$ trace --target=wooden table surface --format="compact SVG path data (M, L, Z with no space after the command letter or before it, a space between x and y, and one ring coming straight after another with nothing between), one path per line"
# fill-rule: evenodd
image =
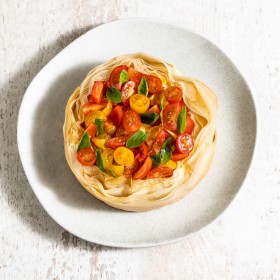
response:
M279 1L245 0L233 1L209 0L183 1L177 0L151 1L145 0L71 1L38 1L0 0L0 143L1 152L0 163L0 248L0 279L280 279L280 112L280 12ZM178 243L154 248L132 249L115 249L88 243L70 234L53 221L43 209L31 189L22 168L17 150L16 129L18 112L23 95L28 85L41 68L54 56L77 37L97 25L115 20L134 17L146 17L166 20L196 32L211 40L224 50L235 63L248 82L255 98L258 112L258 133L259 139L254 164L239 196L219 220L199 234Z

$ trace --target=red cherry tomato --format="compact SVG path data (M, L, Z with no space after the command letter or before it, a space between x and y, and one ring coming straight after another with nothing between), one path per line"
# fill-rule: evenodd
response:
M155 168L148 172L147 177L147 179L158 178L160 178L169 177L173 175L173 169L172 169L169 167L164 166L160 166L156 168Z
M141 121L140 117L138 113L130 109L124 113L123 122L123 126L126 131L130 133L134 133L136 132L140 129L141 125Z
M139 161L140 163L144 161L148 156L148 148L146 143L145 142L141 144L140 147L140 154Z
M149 153L149 155L157 154L161 149L164 142L169 136L169 134L163 130L162 131L158 133L157 137L155 139L154 144L153 144L151 149Z
M129 166L125 166L124 170L123 175L127 176L132 175L135 173L139 164L139 160L136 158L135 157L133 164Z
M93 150L89 148L84 148L79 151L78 150L77 157L78 161L83 165L88 166L93 166L96 160L96 156Z
M187 133L184 133L177 136L176 141L176 146L179 151L184 154L189 154L193 149L193 139L191 135Z
M171 157L171 160L176 161L180 161L188 157L189 155L189 153L184 154L180 153L177 149L177 151L174 151Z
M152 75L148 75L147 77L146 75L146 79L148 84L148 89L151 94L155 94L159 92L162 88L162 83L161 79L157 77Z
M85 104L82 106L82 108L84 115L86 115L90 112L92 111L101 110L105 108L107 104L108 103L103 103L97 104L94 102L90 102ZM103 99L101 100L103 101Z
M164 127L172 131L176 131L177 129L177 121L180 110L180 105L179 103L175 103L167 106L163 111L163 123Z
M133 153L135 157L140 153L139 149L137 148L129 148Z
M88 132L89 136L91 139L95 137L97 129L97 127L95 123L92 123L87 127L86 132Z
M168 102L172 103L176 103L181 101L182 99L182 90L178 87L168 87L165 91L165 97Z
M135 82L131 81L128 82L123 85L125 86L123 86L121 91L122 95L122 103L126 106L130 105L129 104L129 99L135 92Z
M128 72L130 81L133 81L135 84L135 88L136 90L139 85L141 81L141 80L145 75L142 73L141 73L133 68L128 68Z
M117 127L118 127L122 124L123 118L123 113L122 106L118 105L113 109L108 117L108 121L112 123Z
M154 106L150 108L147 112L148 113L155 113L159 114L160 112L159 106L158 105L154 105Z
M104 86L105 82L99 81L95 81L93 86L92 89L91 93L91 97L94 102L99 104L99 102L100 104L103 97L104 90Z
M194 124L195 126L194 122L189 114L187 114L186 121L186 126L185 133L191 134L192 133L194 129Z
M140 169L134 174L133 179L141 179L145 177L146 177L147 173L151 170L152 166L152 161L150 157L147 157L144 163Z
M119 147L124 147L128 138L127 136L118 136L116 137L111 138L107 140L106 139L105 146L107 147L111 147L109 148L115 149Z
M128 68L126 65L121 65L117 67L116 67L112 72L109 79L110 81L110 86L113 87L114 87L120 90L121 89L120 78L120 74L122 70L126 70L127 72Z

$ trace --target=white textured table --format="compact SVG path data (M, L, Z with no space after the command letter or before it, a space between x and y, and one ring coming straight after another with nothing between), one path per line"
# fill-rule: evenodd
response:
M280 9L278 0L263 1L259 0L219 1L198 0L194 1L151 1L145 0L101 1L38 1L0 0L0 83L1 87L0 104L0 182L1 186L0 199L0 279L280 279L280 96ZM248 82L253 92L258 110L259 140L257 151L250 175L238 197L222 217L211 226L195 236L171 245L142 249L116 249L90 244L71 235L53 221L39 204L28 183L19 159L16 138L16 126L19 107L25 90L38 71L56 54L77 37L96 25L121 18L146 17L164 19L203 35L221 47L233 60Z

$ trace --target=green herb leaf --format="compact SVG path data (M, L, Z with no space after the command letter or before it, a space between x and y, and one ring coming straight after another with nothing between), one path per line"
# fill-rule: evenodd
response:
M165 164L169 161L172 155L173 149L174 151L174 146L172 145L173 141L173 137L169 137L163 144L161 150L161 156Z
M85 132L82 137L82 139L81 139L79 144L77 150L78 151L84 148L91 148L91 144L90 139L88 132Z
M120 83L121 85L124 84L124 83L129 81L129 77L128 72L124 69L123 69L120 74Z
M116 88L115 87L111 87L107 89L106 96L110 101L116 103L120 103L122 99L122 95L120 91Z
M148 85L145 77L144 76L141 80L141 81L138 87L138 93L141 94L145 95L146 97L148 94Z
M141 113L143 114L139 114L141 119L141 121L142 123L151 125L154 124L159 117L160 116L156 113Z
M96 149L95 151L96 155L96 164L97 166L102 172L107 173L107 172L104 166L102 155L102 153L100 149Z
M184 106L184 107L179 114L177 124L177 128L179 134L184 133L186 126L186 106Z
M129 148L134 148L139 146L144 142L146 141L148 134L147 132L139 131L135 133L129 138L128 139L126 143L126 147Z
M95 123L97 126L96 136L97 136L103 133L103 120L101 119L95 119Z
M159 153L155 155L151 155L150 157L152 160L152 169L158 167L161 163L161 154L159 151Z
M165 96L163 96L160 101L160 110L162 111L164 108Z

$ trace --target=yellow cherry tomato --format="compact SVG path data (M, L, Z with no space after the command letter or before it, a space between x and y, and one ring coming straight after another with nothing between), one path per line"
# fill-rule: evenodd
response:
M102 155L104 166L107 171L111 171L110 170L112 166L114 153L114 150L110 148L105 148L102 153Z
M145 113L148 109L150 105L150 99L146 96L142 94L135 94L131 96L129 100L130 101L130 105L131 109L137 112L138 113Z
M107 116L111 113L112 109L112 103L108 98L108 102L106 106L102 111L105 115L106 116Z
M170 168L174 170L175 169L177 168L177 163L172 160L169 160L164 166L170 167Z
M112 173L116 176L118 177L123 175L124 170L124 166L118 165L112 165Z
M93 138L92 140L95 145L99 148L101 149L105 149L106 148L105 146L105 142L111 137L106 133L102 133L102 134L98 136Z
M85 126L88 127L91 123L95 123L95 120L98 119L103 119L101 120L106 121L107 118L105 114L101 111L97 110L98 111L93 111L88 114L85 119Z
M116 130L116 126L112 124L107 121L106 121L103 126L104 131L108 133L109 134L113 134Z
M160 131L161 131L164 129L160 126L155 126L151 128L148 132L148 136L146 142L148 146L151 146L154 142L156 138Z
M119 147L115 150L114 155L114 160L115 160L117 164L124 166L128 166L133 164L134 160L134 155L132 151L127 148L123 147Z

